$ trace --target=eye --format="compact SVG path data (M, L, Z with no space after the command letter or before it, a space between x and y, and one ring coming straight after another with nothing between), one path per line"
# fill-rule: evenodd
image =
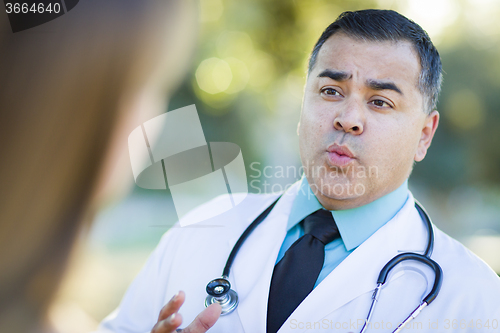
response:
M330 88L323 88L321 91L322 94L330 96L341 96L341 95L336 89L332 88L328 87Z
M372 104L378 107L388 107L392 108L392 106L388 103L382 100L376 99L378 100L375 100L371 101Z

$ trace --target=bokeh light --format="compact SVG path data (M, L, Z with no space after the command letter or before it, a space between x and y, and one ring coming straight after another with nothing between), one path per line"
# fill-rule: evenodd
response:
M238 59L233 57L229 57L224 59L229 66L232 74L232 80L228 88L223 92L230 94L238 93L243 90L246 86L249 80L250 76L247 66L244 62Z
M204 23L210 22L214 22L218 21L221 17L224 11L224 6L222 0L203 0L199 1L200 7L200 21Z
M401 13L405 15L416 22L425 29L432 39L435 44L439 44L442 38L442 35L445 29L456 21L460 13L460 7L458 2L454 0L410 0L401 5Z
M232 73L231 68L227 62L221 59L214 57L212 57L201 62L196 71L196 80L200 89L210 94L216 94L224 91L228 88L231 83L233 77Z

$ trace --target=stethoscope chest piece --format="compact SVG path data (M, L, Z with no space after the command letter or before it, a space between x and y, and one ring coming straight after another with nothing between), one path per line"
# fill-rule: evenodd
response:
M220 315L225 315L230 313L234 311L238 304L238 298L237 293L233 290L231 288L230 282L224 277L210 281L207 285L206 290L208 294L205 300L205 306L207 307L212 304L217 303L221 305L222 310Z

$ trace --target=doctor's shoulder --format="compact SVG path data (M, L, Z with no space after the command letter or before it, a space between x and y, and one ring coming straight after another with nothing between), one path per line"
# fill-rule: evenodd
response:
M248 193L236 193L231 195L227 194L221 195L195 208L180 219L163 235L158 247L165 250L174 248L199 247L206 243L211 243L215 240L229 239L239 235L247 228L249 224L278 198L281 193L258 194ZM228 207L227 202L236 203L232 207ZM194 223L190 223L195 219L200 221Z
M476 313L485 315L494 315L499 322L500 320L500 277L480 258L458 241L449 236L434 226L436 237L436 245L434 249L433 257L441 266L443 270L443 282L440 297L445 301L450 302L450 306L459 305L457 309L465 315L468 313Z

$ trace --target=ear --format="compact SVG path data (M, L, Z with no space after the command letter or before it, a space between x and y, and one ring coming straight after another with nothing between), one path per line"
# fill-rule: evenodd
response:
M427 151L430 146L436 130L438 126L440 116L437 110L433 110L428 116L427 115L424 123L424 127L422 128L420 140L418 144L417 150L414 159L417 163L418 162L422 161L426 155Z

